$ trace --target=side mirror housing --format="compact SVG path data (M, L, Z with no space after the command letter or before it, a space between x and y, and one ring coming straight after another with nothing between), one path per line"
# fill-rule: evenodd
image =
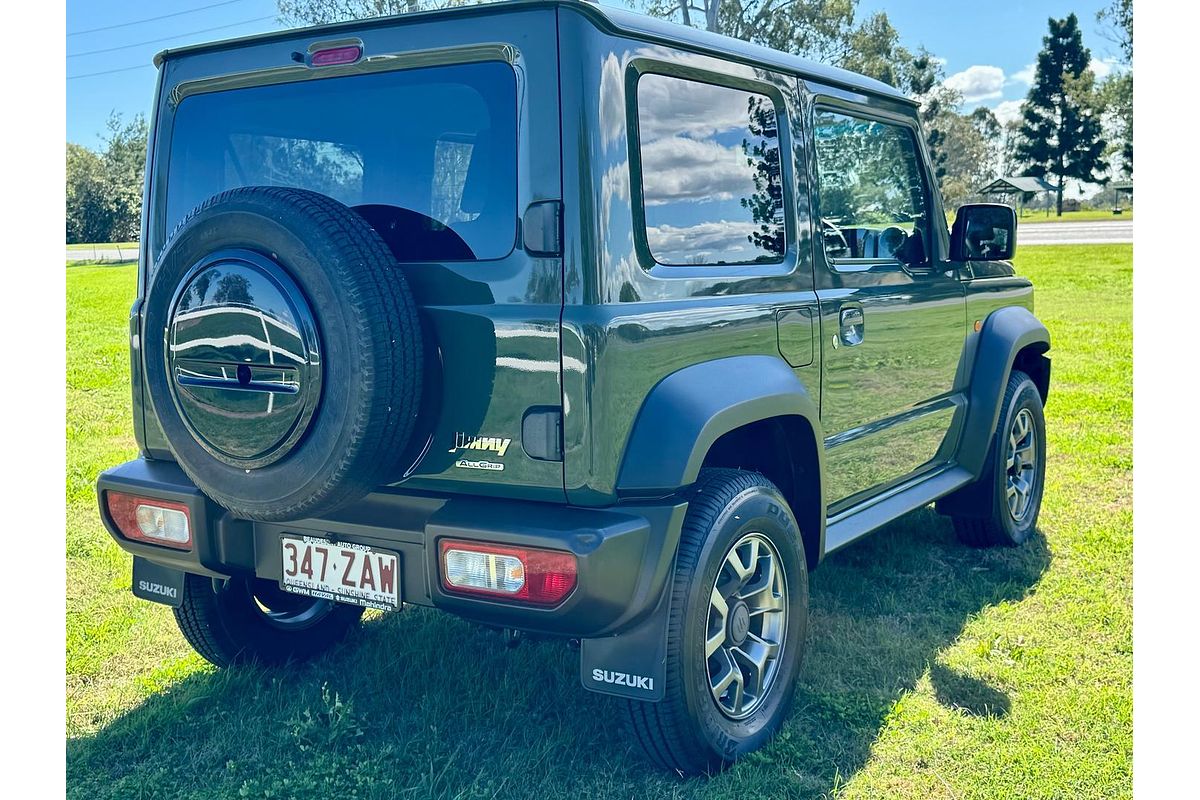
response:
M1011 259L1015 253L1017 220L1014 209L1004 204L966 204L958 209L951 233L950 252L953 261L995 261Z

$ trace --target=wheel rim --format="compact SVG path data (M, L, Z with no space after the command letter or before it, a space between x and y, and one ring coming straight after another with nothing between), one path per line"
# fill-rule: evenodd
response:
M1037 435L1032 415L1028 409L1023 408L1016 414L1009 432L1006 459L1006 499L1010 517L1017 523L1023 523L1028 516L1033 505L1036 487L1037 445Z
M710 692L722 713L732 719L742 719L752 714L760 707L771 688L782 662L787 620L787 584L779 554L770 540L760 533L748 533L738 540L727 553L711 593L706 632L705 654Z
M310 627L325 619L335 609L335 603L324 599L308 597L287 592L271 581L255 578L248 582L248 591L253 609L272 627L289 630L298 630Z

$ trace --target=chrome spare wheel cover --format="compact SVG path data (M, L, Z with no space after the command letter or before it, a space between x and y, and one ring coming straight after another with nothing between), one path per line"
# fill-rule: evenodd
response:
M1038 453L1036 431L1032 415L1028 409L1022 408L1015 417L1009 432L1006 456L1006 499L1009 513L1013 520L1019 524L1025 520L1032 509L1035 493L1036 469Z
M266 466L288 455L309 427L321 395L322 369L315 319L301 290L280 265L256 252L228 249L211 255L192 268L176 293L166 334L168 372L172 396L181 418L197 442L221 462L247 470Z
M729 719L742 719L755 712L768 694L778 672L785 640L787 620L787 586L781 560L775 547L763 534L751 532L741 537L727 553L712 590L707 622L705 652L710 691L720 711Z

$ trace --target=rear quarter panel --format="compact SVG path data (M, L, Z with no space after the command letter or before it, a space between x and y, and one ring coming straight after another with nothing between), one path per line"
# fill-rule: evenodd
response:
M799 82L795 77L665 46L628 39L602 31L581 14L563 8L561 18L564 195L579 201L568 205L565 220L565 303L563 317L565 491L573 504L613 503L620 462L640 407L652 388L668 375L688 365L728 356L757 354L780 357L775 315L778 306L815 306L812 278L809 214L799 130L787 127L802 118ZM785 112L781 145L789 197L786 253L782 264L727 267L661 267L637 240L641 223L630 183L641 178L631 167L630 119L636 119L635 79L641 69L698 79L700 75L716 76L716 82L739 81L759 92L770 93ZM819 393L820 356L797 372L815 398Z

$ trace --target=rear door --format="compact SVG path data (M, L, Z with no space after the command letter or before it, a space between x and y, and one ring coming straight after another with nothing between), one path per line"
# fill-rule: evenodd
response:
M319 31L167 57L162 82L149 229L152 259L179 218L213 194L241 185L288 185L320 191L358 210L382 235L406 273L420 307L427 348L424 400L417 434L396 477L408 487L564 500L562 463L544 450L529 454L522 440L523 422L530 412L552 414L561 406L559 332L562 303L562 261L541 238L528 246L522 217L561 200L557 46L554 8L510 10L493 7L428 18L394 19L338 29L336 37ZM352 64L313 68L308 53L361 41L362 57ZM147 444L165 450L159 431L149 430Z
M901 111L818 98L813 117L815 176L814 247L822 323L823 374L821 413L825 437L827 477L826 496L831 516L946 460L946 441L962 399L954 391L965 335L964 291L954 271L945 267L939 251L945 245L940 203L932 191L915 119Z

